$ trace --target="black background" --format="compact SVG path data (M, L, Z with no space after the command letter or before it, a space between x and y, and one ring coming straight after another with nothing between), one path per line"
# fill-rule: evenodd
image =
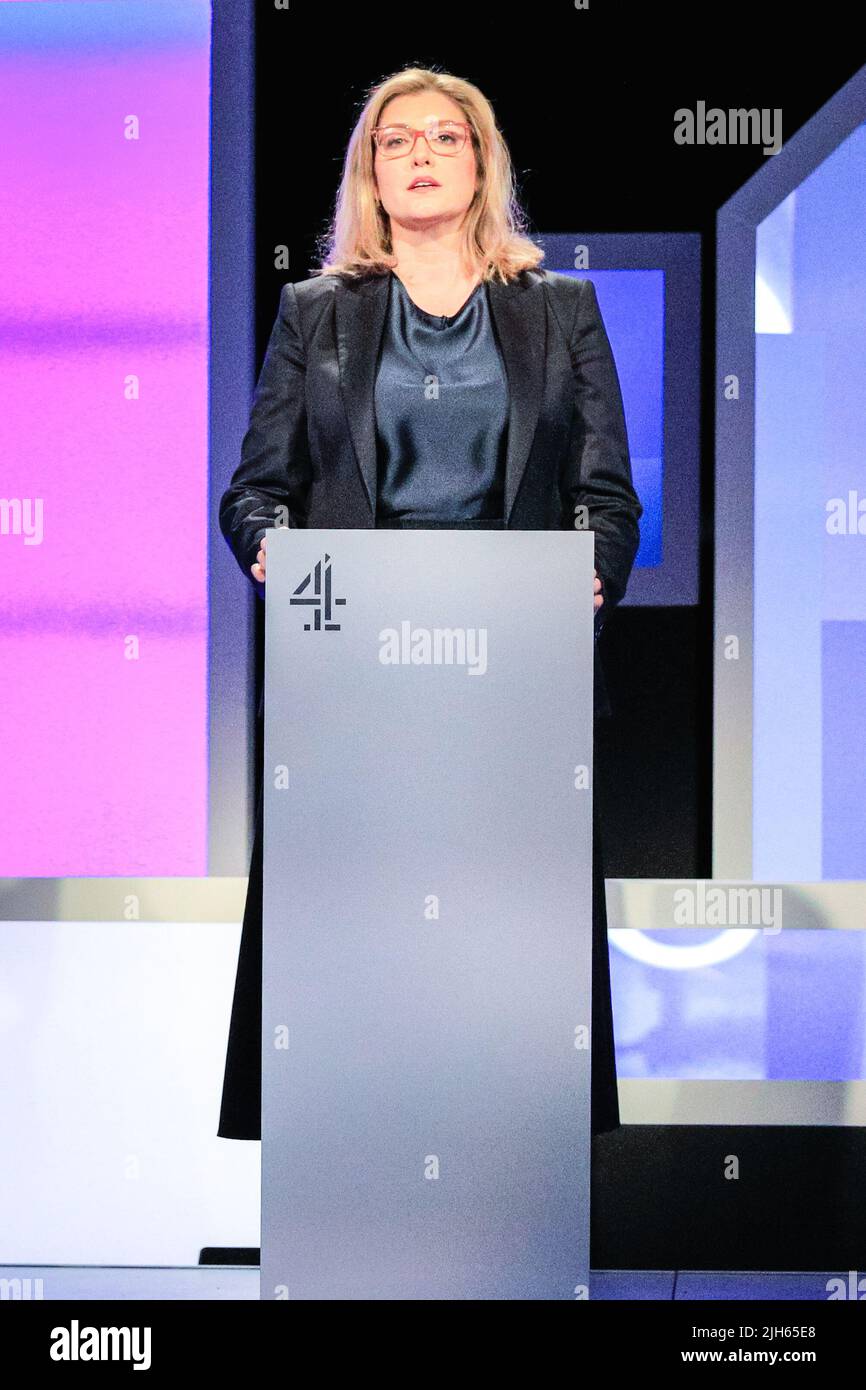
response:
M806 9L785 5L621 4L594 0L586 11L560 0L520 6L409 5L332 6L294 0L286 12L263 0L257 7L256 181L257 335L259 364L275 317L283 282L303 280L318 261L317 242L328 226L349 135L370 88L405 65L432 67L470 80L488 96L512 155L519 198L533 235L557 232L700 232L702 239L701 603L695 608L618 608L599 638L615 718L598 724L595 788L604 821L605 874L609 877L711 877L711 801L715 227L716 210L768 159L759 146L681 146L674 142L674 114L679 107L780 108L784 143L866 62L866 43L854 39L855 11L830 2ZM262 604L257 601L258 680L261 676ZM289 247L289 269L275 267L276 247Z

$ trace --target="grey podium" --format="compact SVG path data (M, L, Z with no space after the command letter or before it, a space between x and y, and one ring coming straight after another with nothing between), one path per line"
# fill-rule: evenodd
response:
M282 528L269 532L265 664L261 1298L270 1300L583 1299L589 1289L591 940L594 535L590 532L447 529L371 530Z

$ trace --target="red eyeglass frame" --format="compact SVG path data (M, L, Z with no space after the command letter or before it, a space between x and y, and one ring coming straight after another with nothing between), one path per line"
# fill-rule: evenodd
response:
M378 126L370 130L377 152L380 148L375 138L378 132L387 129L396 129L413 135L412 145L409 150L399 155L390 156L393 158L401 158L413 153L419 136L423 135L432 153L443 154L447 157L454 157L441 150L433 151L427 138L427 130L433 126L454 126L461 127L466 133L467 140L471 140L472 128L467 122L450 120L430 122L426 128L416 129L402 123L392 123L386 126ZM465 142L463 148L454 154L462 153L465 148Z

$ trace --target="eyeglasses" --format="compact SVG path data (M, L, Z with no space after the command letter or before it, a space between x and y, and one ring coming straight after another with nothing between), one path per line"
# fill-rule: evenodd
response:
M372 131L377 150L385 160L405 156L413 151L419 135L423 135L431 152L450 156L457 155L464 149L470 129L467 123L452 121L430 121L423 130L417 130L402 124L377 127Z

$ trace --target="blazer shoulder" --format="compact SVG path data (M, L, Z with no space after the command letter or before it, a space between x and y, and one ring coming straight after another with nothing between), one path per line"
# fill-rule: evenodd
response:
M592 305L592 282L585 278L557 271L548 270L539 268L538 274L542 277L547 288L551 310L567 343L571 345L581 313L585 314Z
M334 293L339 276L327 274L309 278L300 281L287 283L283 289L288 289L290 284L299 303L303 307L317 303Z
M329 313L329 306L333 304L338 277L333 275L322 275L295 282L285 282L281 290L280 309L294 325L307 348L321 321Z
M544 269L540 269L537 273L543 276L551 291L556 294L561 301L576 305L580 300L584 292L584 287L592 283L588 279L563 272Z

